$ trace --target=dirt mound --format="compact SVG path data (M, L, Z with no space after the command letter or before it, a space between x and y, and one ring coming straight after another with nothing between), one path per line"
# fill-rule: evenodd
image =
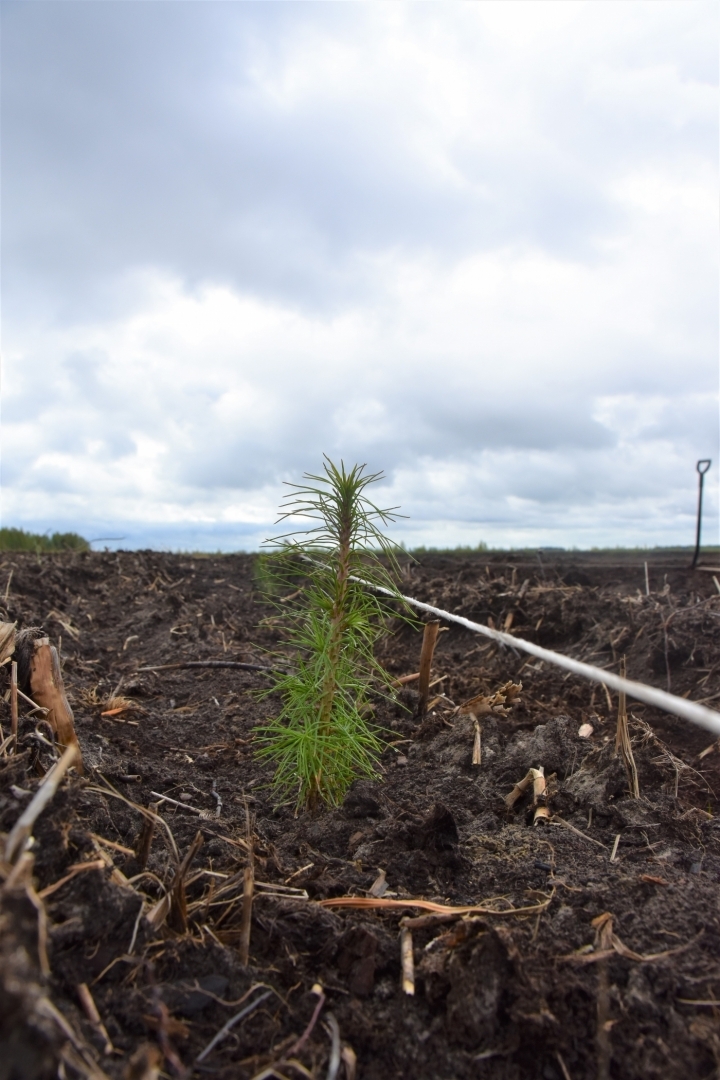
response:
M264 685L268 651L283 653L283 631L255 588L252 556L190 557L143 553L6 556L0 568L6 618L23 628L42 627L59 646L87 775L67 781L34 826L33 865L0 888L0 1080L69 1076L137 1077L207 1075L236 1080L264 1076L526 1080L720 1075L720 774L720 754L707 733L631 701L629 724L641 798L630 797L626 768L615 752L616 697L454 626L438 637L430 711L421 723L410 683L393 707L378 701L375 716L388 738L380 780L357 782L342 807L311 816L272 805L266 768L253 759L252 729L277 707L253 693ZM719 593L710 574L689 572L678 558L650 558L648 596L642 561L542 554L542 559L426 556L404 567L404 592L616 672L624 655L629 677L712 703L720 699ZM25 704L16 756L0 756L0 833L9 833L56 756L49 727ZM478 694L491 694L510 679L524 686L508 714L482 716L482 761L473 765L475 725L455 707ZM421 634L398 620L382 643L378 659L396 676L417 672ZM550 816L536 824L532 784L509 807L507 796L532 768L543 768ZM242 900L251 848L255 880L248 963L241 962L248 907ZM400 934L412 934L415 994L402 992ZM387 903L383 908L331 906L349 896ZM183 667L208 660L244 667ZM104 1025L90 1018L85 986Z

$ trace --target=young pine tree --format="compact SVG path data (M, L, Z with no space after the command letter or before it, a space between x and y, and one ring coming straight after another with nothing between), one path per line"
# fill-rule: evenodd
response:
M326 456L323 475L305 474L306 484L293 488L286 498L280 520L300 517L318 523L308 530L289 533L267 542L275 549L265 563L294 595L295 605L287 612L289 643L295 656L292 674L278 674L268 693L279 692L283 702L279 716L257 729L259 756L276 764L274 786L280 797L296 796L298 805L314 808L321 804L340 804L354 778L376 776L376 764L383 747L377 731L367 722L372 692L390 692L390 679L374 657L374 646L382 631L388 605L367 585L387 588L395 599L400 597L391 575L396 570L395 547L380 530L397 518L392 509L380 509L364 494L369 485L381 479L382 473L366 474L364 465L347 470L341 461L339 469Z

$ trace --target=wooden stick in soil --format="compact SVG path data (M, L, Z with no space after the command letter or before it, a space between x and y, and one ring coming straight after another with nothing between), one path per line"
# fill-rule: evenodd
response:
M11 694L10 698L11 710L11 734L13 737L13 753L17 753L18 714L18 693L17 670L17 662L11 661L11 683L10 690Z
M153 816L151 817L144 817L135 850L135 858L141 870L144 870L148 861L155 830L156 822L156 816L159 810L160 802L155 802L148 805L148 809Z
M249 960L249 953L254 887L254 869L251 863L244 870L242 907L240 929L239 955L240 963L247 967Z
M413 943L412 932L406 925L401 930L400 941L402 976L402 988L405 994L410 995L414 995L415 991L414 968Z
M249 954L254 888L254 854L253 833L248 803L245 799L246 835L249 853L248 866L244 869L243 882L243 894L240 929L239 958L243 966L247 966L249 959Z
M57 651L49 642L49 638L39 638L34 643L34 649L30 666L30 687L32 696L38 705L48 709L47 718L60 744L65 747L74 746L77 751L76 768L81 775L83 772L82 757L74 726L73 714L66 696Z
M439 621L432 621L425 624L421 652L419 669L419 699L417 712L420 720L424 719L427 709L429 693L430 671L440 625Z
M507 808L510 809L517 801L530 787L533 783L535 770L530 769L523 779L516 784L511 792L506 796L504 800Z
M482 761L481 742L481 729L479 721L474 714L470 714L474 721L475 734L472 757L472 765L481 765Z
M541 765L538 769L532 770L534 774L533 781L533 805L535 809L533 820L533 825L537 825L540 820L548 820L550 816L550 812L547 803L547 783L544 774L544 769Z
M619 699L615 748L617 753L622 757L627 774L631 794L635 799L640 797L638 774L629 735L627 710L626 705L626 696L624 692L619 692ZM620 676L626 679L626 661L624 656L620 664Z

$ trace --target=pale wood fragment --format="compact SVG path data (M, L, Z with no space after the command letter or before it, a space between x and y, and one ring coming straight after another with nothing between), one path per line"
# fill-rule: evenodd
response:
M480 765L482 762L481 735L481 729L478 719L471 714L473 716L475 733L472 758L472 765Z
M426 715L429 694L430 672L433 656L440 626L439 620L425 623L419 669L419 692L418 715L421 719Z
M2 664L15 652L15 640L16 622L0 622L0 664Z
M414 964L412 931L404 926L401 930L400 942L401 952L402 978L402 988L405 994L410 995L415 995Z
M40 638L35 641L30 667L30 687L32 696L38 705L48 710L46 718L51 725L59 744L64 747L74 746L77 750L76 768L79 773L83 773L82 757L74 726L74 718L66 696L57 651L49 642L49 638Z
M10 704L11 706L11 733L13 740L13 752L17 753L18 714L18 691L17 668L17 662L12 660L11 666Z
M144 870L148 861L155 830L156 822L156 817L159 810L160 802L149 803L148 809L151 815L143 818L141 829L136 845L135 856L137 862L141 870Z

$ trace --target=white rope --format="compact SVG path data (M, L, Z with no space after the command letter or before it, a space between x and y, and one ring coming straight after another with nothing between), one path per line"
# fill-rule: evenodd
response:
M624 692L627 696L683 718L720 736L720 713L696 703L642 683L626 679L591 665L578 661L524 640L406 596L402 596L404 602L418 609L500 642L505 645L525 652L589 680L601 683L619 692ZM373 586L377 590L391 597L398 597L391 590Z

